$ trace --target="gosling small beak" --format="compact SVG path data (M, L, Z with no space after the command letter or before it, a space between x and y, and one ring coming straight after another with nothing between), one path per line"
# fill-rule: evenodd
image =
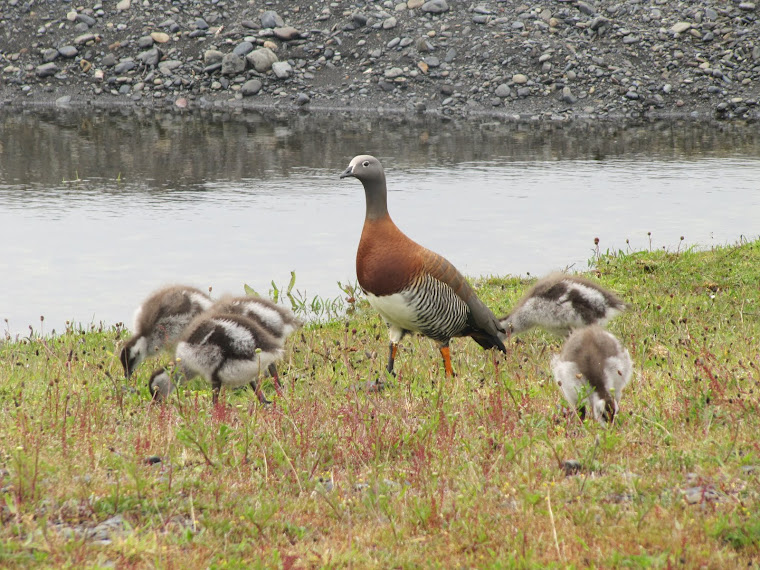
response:
M353 170L353 166L349 164L349 167L340 175L340 179L343 179L347 177L353 177L354 175Z

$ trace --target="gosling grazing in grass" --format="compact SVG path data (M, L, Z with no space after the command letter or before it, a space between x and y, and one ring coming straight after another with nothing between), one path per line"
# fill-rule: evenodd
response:
M258 375L282 356L284 351L280 342L250 318L235 314L209 312L199 316L190 323L180 338L175 351L179 376L179 380L189 379L199 374L211 383L213 404L217 404L221 386L234 387L248 385L252 387L262 403L268 403L258 384ZM174 389L171 373L164 369L158 369L149 379L149 389L154 398L166 398Z
M138 307L134 318L133 335L126 343L119 354L125 375L128 379L134 371L144 359L155 354L163 349L171 349L186 327L195 317L212 306L212 301L207 294L196 288L180 285L166 286L154 292Z
M559 273L555 273L541 279L532 286L508 315L500 319L501 326L506 329L508 334L518 334L534 327L539 327L561 336L567 336L574 329L595 324L602 326L626 309L626 305L616 294L585 278Z
M577 407L579 398L583 398L583 402L591 410L591 414L601 423L612 422L619 409L619 404L623 390L630 380L632 373L632 362L628 352L614 335L596 325L574 330L567 340L560 355L555 355L551 361L555 380L571 407Z
M241 297L224 297L212 306L211 311L218 313L238 314L253 320L276 340L282 349L288 336L303 325L303 321L297 318L291 310L265 298L249 295ZM282 390L276 365L273 361L268 367L268 371L273 379L276 389Z

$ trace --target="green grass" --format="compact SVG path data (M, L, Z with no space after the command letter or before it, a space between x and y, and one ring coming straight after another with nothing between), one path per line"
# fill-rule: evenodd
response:
M127 334L122 330L69 330L59 336L0 343L0 521L0 567L35 567L284 568L297 567L601 567L757 567L760 560L760 241L704 251L613 253L598 257L593 274L630 303L630 309L609 326L630 350L636 368L614 426L607 430L568 413L550 374L549 362L560 341L536 330L509 344L507 355L488 354L467 338L451 342L456 378L445 380L437 347L425 338L405 338L397 358L397 386L378 395L355 391L352 387L378 376L387 359L385 326L360 297L348 316L308 326L291 338L281 370L287 390L271 409L262 409L251 391L222 391L228 406L212 410L210 388L201 381L192 382L162 406L150 403L146 383L153 368L170 357L144 363L130 381L123 380L116 354ZM507 311L530 283L512 278L475 279L480 296L498 313ZM577 459L583 468L579 475L565 476L560 462ZM120 515L112 532L93 535L98 525Z

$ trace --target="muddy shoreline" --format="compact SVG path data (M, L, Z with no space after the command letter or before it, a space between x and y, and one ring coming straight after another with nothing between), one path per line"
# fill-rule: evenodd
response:
M126 0L79 5L45 0L9 0L0 10L0 109L47 107L132 107L179 110L205 108L377 114L421 114L444 117L493 117L506 120L627 119L651 118L756 119L760 114L760 30L755 2L710 2L699 4L663 0L625 2L554 1L532 5L509 1L409 0L405 2L274 1L266 2L179 0L170 3Z

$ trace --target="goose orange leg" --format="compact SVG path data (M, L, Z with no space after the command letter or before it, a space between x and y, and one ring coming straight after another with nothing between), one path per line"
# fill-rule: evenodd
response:
M398 349L398 343L391 341L389 347L389 357L388 361L387 370L390 374L393 374L394 364Z
M453 377L454 374L451 362L450 353L450 349L448 345L444 345L440 347L440 351L443 358L444 363L445 373L447 377Z

